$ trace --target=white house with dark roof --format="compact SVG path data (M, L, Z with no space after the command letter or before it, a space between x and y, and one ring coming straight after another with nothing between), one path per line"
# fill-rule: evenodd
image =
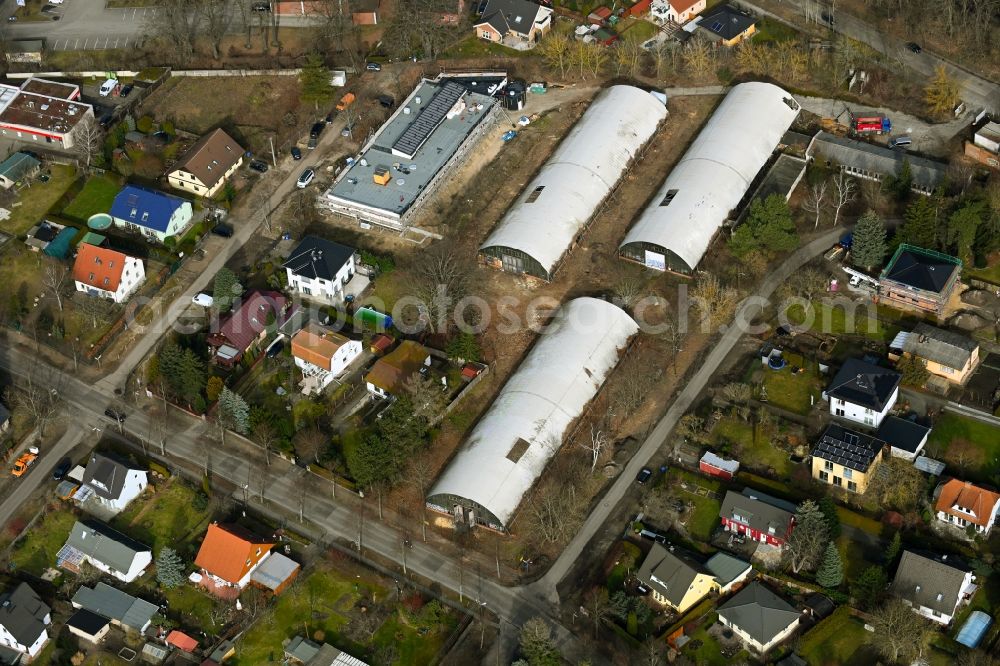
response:
M901 376L899 372L878 366L859 359L850 358L845 362L830 384L826 392L830 405L830 413L834 416L856 422L872 428L878 428L882 421L896 403Z
M970 598L977 588L975 575L963 567L955 566L948 562L946 555L936 560L905 550L903 554L891 587L891 592L912 608L913 611L939 624L947 626L957 612L959 605Z
M746 646L759 654L763 654L794 633L799 624L800 614L797 610L761 583L754 581L717 609L720 623L732 630Z
M890 453L892 457L897 457L909 460L915 460L922 452L927 442L931 428L911 420L889 415L882 422L877 431L876 436L890 446Z
M86 610L109 619L113 625L143 633L150 626L153 616L160 610L156 605L140 598L135 597L102 582L98 582L92 589L82 585L72 597L71 603L74 608Z
M73 497L81 501L93 501L105 509L113 513L121 512L128 504L142 493L148 485L147 471L122 459L102 453L96 453L91 456L84 473L83 484Z
M336 304L344 302L345 288L356 272L355 250L347 246L315 236L310 235L303 238L291 253L283 265L286 271L288 290L307 299Z
M152 562L152 553L149 547L142 544L98 521L88 520L75 523L66 542L56 555L58 566L74 572L79 572L81 564L88 563L101 571L127 583L131 582L143 574Z
M13 589L0 595L0 644L10 649L34 659L49 640L47 628L51 623L51 615L49 606L43 602L30 586L22 582Z

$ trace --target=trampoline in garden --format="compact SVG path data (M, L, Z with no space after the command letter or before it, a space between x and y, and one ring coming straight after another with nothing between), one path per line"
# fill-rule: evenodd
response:
M991 616L982 611L977 610L972 612L956 636L956 641L961 644L971 649L976 648L992 624L993 621Z
M787 361L781 356L772 354L768 360L768 367L773 370L780 370L786 367Z

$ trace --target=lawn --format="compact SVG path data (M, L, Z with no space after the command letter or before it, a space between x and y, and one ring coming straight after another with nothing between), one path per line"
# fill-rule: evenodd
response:
M928 442L928 449L940 456L948 463L962 469L963 478L973 477L973 479L988 480L997 469L1000 458L1000 428L966 417L945 411L934 424Z
M92 215L99 213L107 213L110 209L114 199L121 188L121 182L119 178L111 174L104 175L94 175L88 178L80 192L62 211L62 215L82 223L86 223Z
M806 360L799 355L790 353L785 355L787 366L780 370L764 369L763 385L766 389L769 404L802 415L808 415L812 408L814 399L818 401L822 393L822 387L816 363ZM793 375L792 368L797 368L797 372Z
M654 37L658 32L657 27L648 21L643 20L632 17L628 17L618 23L616 27L617 32L623 37L635 43L642 43Z
M0 224L3 231L16 235L23 234L34 225L38 223L63 196L76 179L75 168L65 165L51 165L49 182L34 180L30 188L20 191L18 205L10 208L11 214L10 218Z
M169 615L180 620L185 627L201 629L212 634L222 628L216 624L213 614L216 607L226 603L211 596L190 584L186 584L176 588L159 590L167 600Z
M457 59L486 57L491 56L520 57L531 55L532 51L522 51L510 48L481 39L474 35L472 35L442 52L439 58L453 58Z
M718 449L725 450L724 442L729 442L735 449L732 454L738 457L749 469L766 470L773 469L776 476L783 478L788 476L790 463L787 453L771 445L770 437L767 430L758 429L756 442L754 438L754 424L733 418L724 418L715 425L712 431L713 445Z
M194 555L195 545L206 528L210 518L205 510L196 508L198 492L177 479L162 481L156 493L151 497L134 501L124 512L116 516L112 524L115 528L152 547L155 554L165 546L170 546L189 559Z
M720 501L696 492L696 487L715 493L719 491L720 485L718 481L675 468L669 472L668 477L664 477L665 487L685 501L694 502L694 508L691 514L687 516L685 528L695 541L709 542L712 534L718 523L718 518L721 507ZM687 486L686 490L680 488L681 481Z
M798 327L804 327L817 333L838 335L849 334L862 335L879 341L890 341L899 330L899 326L887 325L878 318L877 310L873 310L861 303L847 302L857 306L850 312L844 304L817 303L804 307L800 304L792 304L786 311L787 322Z
M797 38L799 34L795 29L779 21L768 18L762 18L757 22L756 31L753 40L755 42L779 42L793 40Z
M699 666L725 666L730 663L741 663L746 661L748 654L745 650L740 652L730 659L722 654L719 642L708 631L717 620L717 614L714 613L690 635L690 641L681 649L683 654Z
M989 264L986 268L980 269L969 267L963 267L963 275L966 279L970 278L974 278L986 281L1000 286L1000 253L992 256Z
M799 640L798 654L812 666L830 666L853 663L875 663L874 655L870 654L866 642L869 634L865 629L862 621L851 615L848 607L842 605L829 617L819 623Z
M453 613L449 613L441 626L422 635L413 627L404 622L394 605L387 619L374 632L369 646L360 645L346 635L352 614L360 613L354 607L363 600L369 604L385 602L392 592L370 579L349 577L332 567L321 565L279 597L273 608L273 614L265 621L256 622L244 635L238 646L237 656L231 663L240 666L263 664L280 658L283 641L300 634L307 634L311 637L322 631L322 641L362 658L375 647L391 646L395 649L395 664L429 664L458 622Z
M73 526L77 519L76 515L65 509L50 511L30 529L11 554L11 565L16 570L23 570L38 577L47 569L55 566L57 553L65 543Z

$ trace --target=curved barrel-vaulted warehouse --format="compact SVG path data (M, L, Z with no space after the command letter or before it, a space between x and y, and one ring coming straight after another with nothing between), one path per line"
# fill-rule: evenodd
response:
M562 307L444 471L428 495L427 506L470 525L481 524L505 532L524 495L529 491L561 444L568 428L581 414L617 363L630 338L638 332L638 325L623 310L603 300L585 297L572 300Z
M577 239L601 204L614 188L633 160L667 114L666 106L652 94L632 86L615 85L603 92L591 105L516 201L479 250L481 258L489 266L516 274L525 274L549 281L564 254Z
M692 272L708 248L717 231L743 198L757 174L763 168L797 115L800 107L791 94L772 84L760 82L738 84L731 90L624 239L619 249L622 256L656 269L684 273Z

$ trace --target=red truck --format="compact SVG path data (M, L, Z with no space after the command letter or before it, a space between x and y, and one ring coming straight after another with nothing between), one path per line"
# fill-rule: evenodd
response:
M851 113L850 119L851 123L851 129L854 133L861 134L877 134L890 133L892 129L890 118L882 114L871 113L857 114Z

